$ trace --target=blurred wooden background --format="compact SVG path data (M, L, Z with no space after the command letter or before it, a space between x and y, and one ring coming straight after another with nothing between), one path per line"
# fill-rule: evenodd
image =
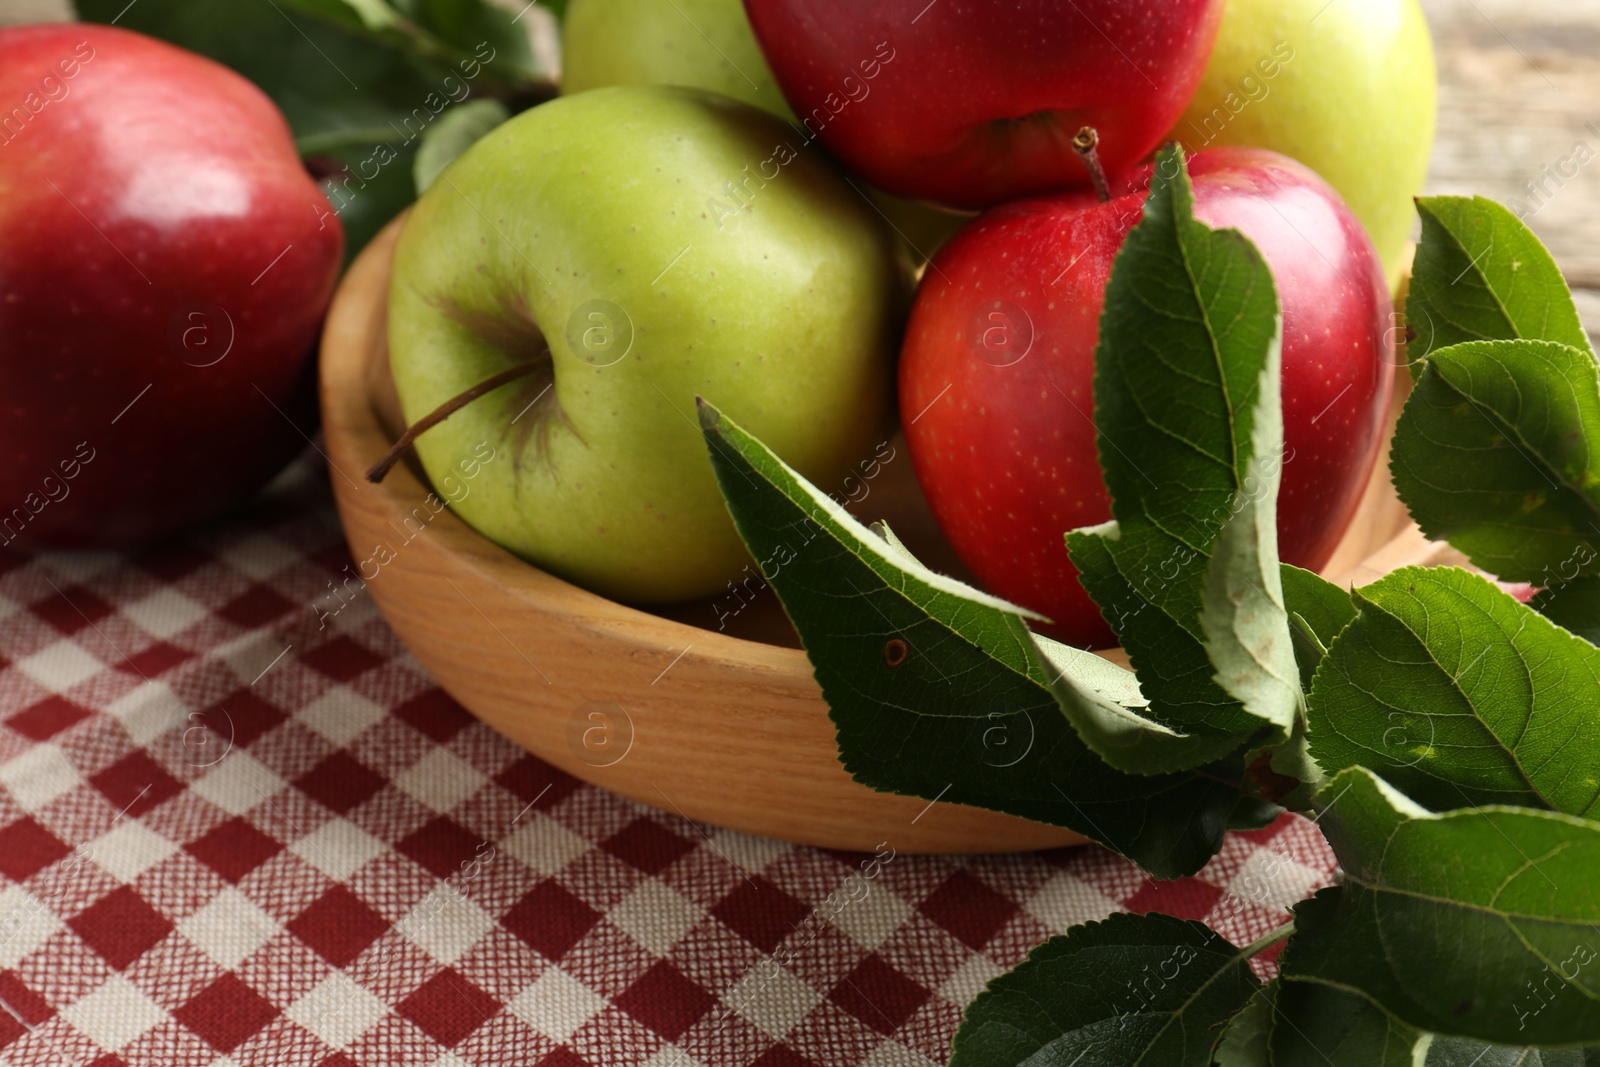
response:
M1440 81L1440 108L1437 139L1427 189L1429 193L1478 194L1534 210L1524 219L1548 246L1574 289L1580 313L1592 336L1600 336L1600 90L1600 0L1423 0L1435 41ZM1545 189L1531 197L1525 183L1543 181ZM1545 167L1559 176L1545 180ZM1560 170L1576 174L1562 179Z
M1593 333L1600 333L1600 0L1422 0L1435 39L1441 85L1438 136L1427 192L1484 195L1509 204L1521 199L1533 210L1526 221L1549 246L1576 291L1581 314ZM66 17L66 0L0 0L0 23ZM1544 181L1544 190L1535 201L1524 183ZM1576 173L1570 178L1545 179L1545 168Z
M65 17L70 6L63 0L0 0L0 24L42 21Z

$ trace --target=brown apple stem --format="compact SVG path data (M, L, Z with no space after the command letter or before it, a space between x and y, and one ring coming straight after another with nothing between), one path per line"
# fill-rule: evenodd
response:
M407 428L391 447L366 474L367 481L381 483L393 466L418 437L476 399L508 383L531 373L547 361L536 359L514 365L480 382L442 404L437 408Z
M1077 132L1071 143L1074 150L1080 157L1093 183L1097 196L1102 203L1107 202L1112 198L1104 169L1099 159L1097 150L1098 138L1097 132L1092 126L1084 126Z

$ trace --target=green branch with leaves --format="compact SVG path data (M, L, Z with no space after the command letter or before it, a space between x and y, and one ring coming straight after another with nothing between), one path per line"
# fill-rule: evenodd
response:
M1202 924L1159 915L1115 915L1048 940L971 1004L954 1042L952 1067L1112 1064L1247 1067L1337 1065L1600 1065L1600 648L1600 460L1600 366L1550 256L1508 211L1482 198L1426 199L1408 312L1415 387L1395 432L1391 467L1398 492L1427 535L1452 542L1483 572L1542 590L1526 604L1483 575L1456 568L1406 568L1352 591L1277 561L1275 516L1283 431L1278 384L1280 316L1270 273L1247 238L1197 222L1181 152L1168 148L1138 225L1115 262L1101 319L1094 406L1113 521L1064 535L1081 580L1128 653L1133 671L1030 632L1027 612L926 568L882 525L866 528L706 401L699 412L713 465L737 527L756 558L783 561L768 577L801 638L828 703L845 769L873 789L974 805L1072 828L1165 879L1194 874L1216 853L1230 824L1279 804L1315 814L1341 866L1338 883L1294 907L1293 922L1253 945L1237 947ZM1284 941L1277 978L1263 985L1249 960Z

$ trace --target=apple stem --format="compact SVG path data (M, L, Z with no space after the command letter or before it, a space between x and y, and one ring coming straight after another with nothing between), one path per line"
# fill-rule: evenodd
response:
M366 474L367 481L380 484L398 460L419 436L474 400L510 382L528 375L540 366L547 365L547 361L536 359L514 365L480 382L442 404L436 409L408 427L381 458Z
M1111 195L1106 175L1097 153L1098 133L1094 128L1086 125L1079 130L1071 142L1073 150L1079 155L1093 183L1097 196L1102 203L1110 201Z

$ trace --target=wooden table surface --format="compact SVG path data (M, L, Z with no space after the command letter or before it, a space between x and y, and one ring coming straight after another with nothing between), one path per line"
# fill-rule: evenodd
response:
M1574 289L1581 315L1592 335L1600 335L1600 0L1421 0L1435 39L1440 81L1438 135L1426 192L1484 195L1511 204L1519 200L1535 210L1524 220L1546 243ZM1524 184L1544 177L1544 168L1577 173L1537 201L1529 197Z
M1544 168L1574 170L1576 145L1582 141L1592 158L1538 207L1526 220L1551 249L1576 292L1581 314L1593 333L1600 333L1600 0L1421 0L1435 38L1440 80L1438 136L1426 193L1482 194L1506 202L1527 197L1524 183L1542 178ZM65 0L0 0L0 24L60 17L68 10Z

